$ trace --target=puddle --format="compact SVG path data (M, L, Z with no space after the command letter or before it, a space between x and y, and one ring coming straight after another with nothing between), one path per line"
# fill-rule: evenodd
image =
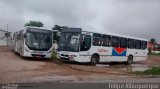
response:
M148 69L149 69L148 65L139 65L135 64L137 65L133 64L131 65L129 65L123 68L119 68L122 70L126 70L124 71L131 72L140 71L144 71Z
M140 68L134 68L133 67L132 72L137 71L144 71L150 68L144 67Z
M132 72L137 71L144 71L150 68L148 67L150 66L143 64L133 64L131 65L132 69Z
M96 67L109 67L111 65L100 64L96 64Z
M144 64L137 64L125 65L121 64L113 65L99 64L97 64L96 67L101 67L113 69L116 70L114 69L119 70L120 70L128 72L142 71L148 70L146 69L149 69L149 66Z

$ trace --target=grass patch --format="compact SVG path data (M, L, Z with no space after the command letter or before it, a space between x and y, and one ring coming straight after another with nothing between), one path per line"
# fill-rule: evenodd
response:
M142 72L136 71L138 72L134 72L137 74L148 75L160 75L160 67L154 67L150 68Z
M148 53L148 55L153 55L160 56L160 53L154 54L156 53Z

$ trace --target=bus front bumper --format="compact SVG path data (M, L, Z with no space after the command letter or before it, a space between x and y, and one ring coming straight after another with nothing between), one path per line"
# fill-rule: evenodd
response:
M65 61L75 61L75 59L76 55L63 54L59 54L58 52L57 58Z

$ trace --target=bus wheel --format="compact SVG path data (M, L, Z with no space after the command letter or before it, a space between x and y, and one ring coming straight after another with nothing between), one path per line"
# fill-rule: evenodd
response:
M91 64L93 66L95 66L98 62L98 56L94 55L91 57L90 65Z
M129 65L133 63L133 56L128 56L127 63Z

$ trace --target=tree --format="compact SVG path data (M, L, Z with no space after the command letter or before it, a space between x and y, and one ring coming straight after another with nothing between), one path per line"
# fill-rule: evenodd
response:
M151 38L150 41L153 45L154 44L156 43L156 39L155 38Z
M34 21L32 20L28 22L24 25L26 26L30 26L39 27L43 27L44 24L40 21Z
M60 36L59 32L60 33L61 33L61 31L65 28L67 28L67 26L64 26L54 25L54 27L52 27L52 30L57 30L58 32L57 34L57 32L53 32L53 39L57 41L58 42L59 42Z
M65 26L53 25L55 26L51 29L54 30L58 30L60 32L65 28L67 28L67 26Z
M156 43L156 39L155 38L151 38L150 41L150 43L153 45L149 48L148 49L149 53L153 53L151 52L154 48Z

